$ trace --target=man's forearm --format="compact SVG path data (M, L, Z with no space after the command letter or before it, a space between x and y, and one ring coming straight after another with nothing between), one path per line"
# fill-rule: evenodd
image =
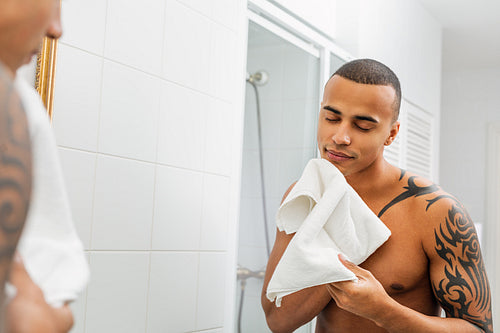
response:
M477 326L463 319L457 318L444 318L433 316L428 316L400 304L391 298L389 305L379 314L378 318L371 318L376 324L391 333L441 333L445 332L462 333L476 333L484 331Z
M267 299L264 293L262 295L262 304L268 325L272 332L290 332L307 323L317 316L326 306L330 302L331 298L324 286L318 286L307 288L284 297L281 306L278 307Z

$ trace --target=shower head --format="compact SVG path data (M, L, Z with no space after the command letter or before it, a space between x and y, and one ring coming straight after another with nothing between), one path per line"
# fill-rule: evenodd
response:
M262 71L258 71L250 75L247 71L247 78L246 80L250 83L254 84L258 86L262 86L266 84L268 82L269 78L267 72L260 70Z

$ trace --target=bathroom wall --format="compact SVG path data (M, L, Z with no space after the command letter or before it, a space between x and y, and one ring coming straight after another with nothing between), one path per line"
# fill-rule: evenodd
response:
M227 314L233 311L236 228L238 214L246 48L245 1L210 0L71 0L63 3L62 15L65 33L59 45L54 114L53 123L76 225L85 247L91 270L91 282L74 307L76 320L75 333L122 332L223 332L231 323Z
M439 115L440 104L441 74L441 52L442 34L440 24L424 8L417 0L404 1L396 0L337 0L337 39L340 44L357 57L370 57L383 62L393 69L399 77L401 82L404 98L423 109L435 115Z
M458 68L452 66L443 71L443 92L442 101L440 174L441 186L454 195L464 204L480 235L481 245L489 277L492 294L494 326L498 324L498 310L500 285L498 283L498 253L495 253L495 245L487 242L493 240L497 236L487 237L499 227L488 227L497 221L488 221L487 188L493 180L487 178L487 162L493 156L488 156L488 125L500 122L500 114L499 110L500 98L498 92L500 85L500 66L484 67L464 67Z
M444 188L455 195L466 207L473 221L477 224L484 224L486 220L486 191L487 181L486 176L488 123L500 122L500 114L498 106L500 105L500 96L498 92L500 85L500 67L469 68L450 68L443 72L443 86L441 133L441 166L440 173L441 183Z

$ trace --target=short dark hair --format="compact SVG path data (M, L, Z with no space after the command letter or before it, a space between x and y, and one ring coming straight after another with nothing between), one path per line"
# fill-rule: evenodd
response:
M346 63L339 68L332 76L337 75L357 83L377 85L388 85L394 88L396 94L396 98L393 105L394 111L394 122L398 119L401 102L401 89L399 80L395 73L387 66L373 59L358 59Z

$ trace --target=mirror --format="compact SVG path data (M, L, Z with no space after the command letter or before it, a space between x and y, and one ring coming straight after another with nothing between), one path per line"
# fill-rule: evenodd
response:
M49 115L50 119L52 119L53 108L53 104L55 81L57 47L58 39L44 38L41 50L36 59L35 82L35 87L40 95Z

